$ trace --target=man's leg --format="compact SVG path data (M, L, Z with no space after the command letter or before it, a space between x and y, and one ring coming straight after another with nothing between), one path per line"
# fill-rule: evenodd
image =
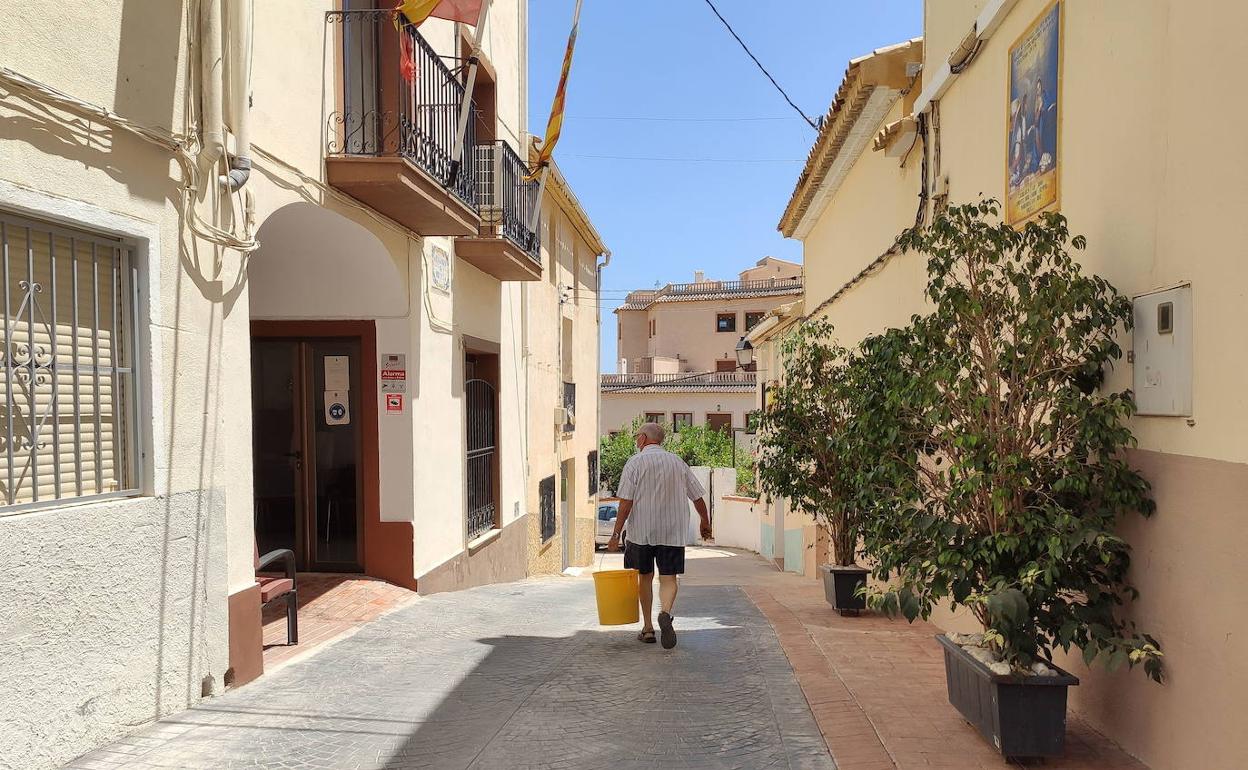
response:
M661 611L671 614L673 609L678 590L678 580L677 575L666 575L660 574L659 579L659 585Z
M653 582L654 572L638 574L638 592L641 610L643 626L643 631L653 631L652 607L653 603Z

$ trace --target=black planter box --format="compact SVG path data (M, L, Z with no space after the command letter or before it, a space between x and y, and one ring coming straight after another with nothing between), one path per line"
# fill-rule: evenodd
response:
M943 645L949 701L1006 758L1050 757L1063 755L1066 726L1067 687L1080 684L1076 677L1060 669L1057 676L1038 676L1024 677L994 674L989 668L942 634L936 638Z
M866 608L865 596L858 593L859 588L866 585L869 570L855 565L845 566L825 565L820 567L824 584L826 600L843 615L848 614L857 614Z

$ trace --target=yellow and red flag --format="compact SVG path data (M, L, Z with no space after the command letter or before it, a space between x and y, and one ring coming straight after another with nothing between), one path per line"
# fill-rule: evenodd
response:
M574 13L573 23L564 56L560 78L553 101L551 111L535 168L525 181L531 181L537 178L545 167L549 165L556 145L560 136L564 117L566 89L578 32L581 0L577 0Z
M395 21L397 27L398 21L397 14L401 13L411 24L418 26L431 16L448 20L456 21L474 26L479 22L482 8L482 0L403 0L395 7L396 15Z

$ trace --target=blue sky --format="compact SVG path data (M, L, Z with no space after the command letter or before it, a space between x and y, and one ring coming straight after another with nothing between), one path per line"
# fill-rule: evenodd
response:
M616 325L611 310L621 302L625 290L690 279L699 268L713 278L729 279L765 255L800 260L800 243L782 238L775 228L816 134L784 101L701 0L585 0L567 99L567 118L555 158L614 255L603 277L602 369L614 372ZM921 0L797 0L793 1L715 0L717 7L803 111L813 117L825 113L850 58L922 34ZM530 0L530 131L544 133L575 0Z

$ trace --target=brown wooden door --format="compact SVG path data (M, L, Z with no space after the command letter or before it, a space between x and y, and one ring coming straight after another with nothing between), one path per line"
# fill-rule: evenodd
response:
M712 429L721 431L728 434L732 433L732 413L707 413L707 425Z
M257 548L262 553L278 548L291 548L300 570L353 572L362 570L362 545L360 340L354 338L292 339L255 338L252 345L254 493Z

